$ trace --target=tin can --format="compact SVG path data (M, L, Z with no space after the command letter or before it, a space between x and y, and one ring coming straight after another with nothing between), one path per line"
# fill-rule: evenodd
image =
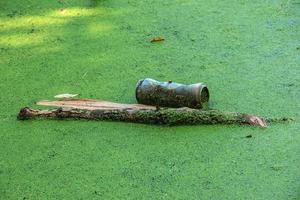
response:
M164 82L160 82L149 78L137 81L136 90L136 98L138 103L142 104L159 106L166 107L185 107L196 108L200 109L206 107L207 107L209 99L209 91L207 87L204 83L199 83L187 85L171 82L173 81Z

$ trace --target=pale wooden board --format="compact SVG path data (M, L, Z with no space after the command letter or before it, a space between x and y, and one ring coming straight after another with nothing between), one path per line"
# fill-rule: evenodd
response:
M97 109L98 110L120 110L127 109L140 110L144 109L149 110L156 110L156 106L151 106L140 104L124 104L112 102L98 100L86 99L71 99L69 100L57 100L53 101L45 100L39 101L36 103L37 105L48 106L58 107L73 108L82 109L93 110Z

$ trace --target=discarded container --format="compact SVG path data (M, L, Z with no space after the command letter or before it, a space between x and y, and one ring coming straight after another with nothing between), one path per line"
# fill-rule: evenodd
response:
M173 81L165 82L161 82L148 78L138 81L136 88L136 98L139 104L153 105L165 107L180 107L201 108L206 107L209 100L209 91L206 85L202 83L198 83L189 85L187 85L176 83L171 82Z

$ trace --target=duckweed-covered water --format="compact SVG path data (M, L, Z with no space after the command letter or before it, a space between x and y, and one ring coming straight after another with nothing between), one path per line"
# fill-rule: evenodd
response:
M241 1L229 0L220 1L190 0L127 0L82 0L8 1L0 0L0 151L0 199L235 199L300 199L300 145L299 104L300 24L300 3L296 0ZM82 97L129 103L135 103L135 85L137 80L148 77L163 81L171 81L188 84L204 81L210 88L211 108L255 114L268 117L294 117L296 122L284 124L272 124L266 129L244 126L190 126L168 127L126 123L85 121L16 121L16 115L22 106L33 106L36 100L51 99L54 95L64 93L80 93ZM163 42L151 43L152 38L165 38Z

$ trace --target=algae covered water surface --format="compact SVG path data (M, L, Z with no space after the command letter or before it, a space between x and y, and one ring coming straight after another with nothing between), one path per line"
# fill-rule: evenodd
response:
M146 1L92 0L22 1L18 0L10 1L0 0L0 153L0 199L281 199L300 199L300 146L299 104L300 24L300 3L296 0L242 1L228 0L221 1L187 0ZM211 108L249 113L270 117L295 117L295 122L284 124L272 124L267 130L246 126L190 126L168 127L126 123L83 121L16 121L16 115L22 106L34 106L35 100L48 99L59 93L80 93L82 97L129 103L135 103L135 85L138 80L148 77L163 81L171 80L188 84L198 82L207 82L211 95ZM155 38L163 38L164 41L150 43Z

